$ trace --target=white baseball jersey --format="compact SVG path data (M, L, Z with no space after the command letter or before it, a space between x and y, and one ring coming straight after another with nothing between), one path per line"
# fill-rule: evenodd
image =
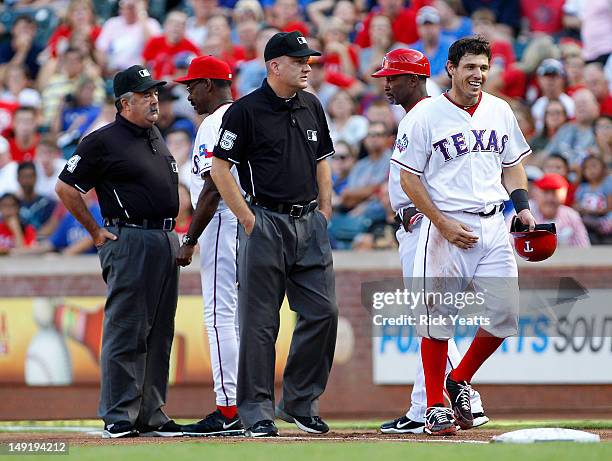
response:
M489 212L496 205L510 198L501 181L502 168L516 165L531 151L508 104L501 99L483 92L478 106L472 115L449 100L446 94L433 98L431 102L414 108L403 129L406 137L401 139L406 143L403 153L394 156L393 162L405 170L424 177L428 192L435 205L443 211Z
M209 172L212 166L213 153L213 149L217 142L223 116L231 104L224 104L206 117L201 124L197 132L193 147L190 189L191 199L193 208L195 209L200 194L204 186L203 173ZM225 202L221 199L217 208L217 212L227 209ZM232 166L232 173L239 185L239 181L235 167Z
M217 405L227 406L236 405L236 395L238 356L238 325L236 312L237 306L236 263L238 220L221 199L216 213L199 238L200 252L200 269L204 309L204 317L209 342L210 356ZM212 152L217 141L223 115L230 105L226 103L204 119L198 130L193 148L190 191L192 204L195 209L200 194L205 182L200 175L212 169ZM232 167L232 173L239 184L235 167Z
M407 207L412 206L411 200L403 190L400 183L400 169L396 161L406 155L407 148L409 143L406 128L415 108L423 106L431 102L432 98L424 98L418 102L413 107L402 119L399 124L391 162L388 184L388 190L391 207L396 213L401 209Z

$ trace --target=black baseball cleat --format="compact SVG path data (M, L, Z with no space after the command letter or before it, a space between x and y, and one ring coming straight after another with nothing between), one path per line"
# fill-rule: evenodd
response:
M457 430L452 409L440 406L428 407L425 414L425 420L424 432L429 435L439 436L456 434Z
M273 421L269 420L263 420L257 422L245 431L245 437L275 437L279 435L278 430L275 425Z
M490 420L486 415L484 412L478 412L476 413L472 413L473 420L473 424L472 428L474 428L482 426L489 422Z
M315 434L321 434L329 432L329 426L318 416L294 416L287 413L279 407L277 405L275 412L277 417L288 423L293 423L300 429L305 432Z
M104 429L102 432L102 438L119 438L138 437L139 433L132 424L128 421L121 421L105 425Z
M156 428L151 426L147 426L139 427L139 431L141 436L146 437L179 437L183 436L183 426L176 423L171 419L162 425Z
M380 432L387 434L419 434L423 433L425 424L423 423L417 422L410 419L405 415L392 421L387 422L383 423L380 427Z
M244 434L244 428L237 414L234 418L227 418L217 409L200 421L196 423L185 425L183 427L184 434L188 436L235 436Z
M458 382L451 379L449 374L446 380L445 389L448 395L447 396L451 404L457 424L464 430L469 429L473 427L473 418L471 408L470 393L471 395L471 386L466 381Z

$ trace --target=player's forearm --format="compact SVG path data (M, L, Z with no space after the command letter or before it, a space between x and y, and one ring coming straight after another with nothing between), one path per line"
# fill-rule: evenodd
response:
M503 169L502 176L502 182L504 186L508 193L512 193L514 190L521 189L527 190L528 186L528 182L526 174L523 166L520 162L519 164Z
M100 227L88 209L86 204L81 195L81 193L69 185L58 179L55 190L58 196L61 200L66 208L85 228L93 238Z
M221 196L229 208L242 224L253 218L253 214L248 205L245 201L235 180L230 171L231 163L214 157L211 172L211 176Z
M317 175L318 195L317 199L320 211L326 215L327 219L331 217L332 210L331 201L333 187L331 177L331 169L328 162L325 159L317 163Z
M198 198L198 199L187 234L193 238L198 239L213 217L218 207L221 196L210 175L205 180L205 184Z
M400 183L403 190L411 200L417 209L427 216L436 227L440 228L446 217L436 206L431 199L419 176L401 169L400 174Z

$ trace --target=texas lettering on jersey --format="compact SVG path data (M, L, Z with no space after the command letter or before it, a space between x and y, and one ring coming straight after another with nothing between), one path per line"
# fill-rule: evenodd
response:
M457 157L473 152L493 152L502 155L509 140L508 134L498 135L498 130L477 130L471 129L469 135L471 139L466 140L466 133L456 133L438 141L432 143L434 151L442 154L445 162L450 161Z

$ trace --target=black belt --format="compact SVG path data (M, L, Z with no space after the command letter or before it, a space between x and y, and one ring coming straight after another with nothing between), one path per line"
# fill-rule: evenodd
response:
M118 218L104 218L104 225L107 226L128 227L149 230L163 230L169 232L173 230L176 224L175 218L153 219L134 219L126 220Z
M501 212L505 209L505 205L503 202L500 204L495 206L491 211L486 213L484 212L473 212L465 211L466 213L473 214L477 215L481 217L490 217L496 214L497 213Z
M313 201L305 203L293 203L274 202L257 198L249 194L245 198L248 204L258 206L265 209L283 214L287 214L294 218L299 218L315 210L318 205L317 201Z

